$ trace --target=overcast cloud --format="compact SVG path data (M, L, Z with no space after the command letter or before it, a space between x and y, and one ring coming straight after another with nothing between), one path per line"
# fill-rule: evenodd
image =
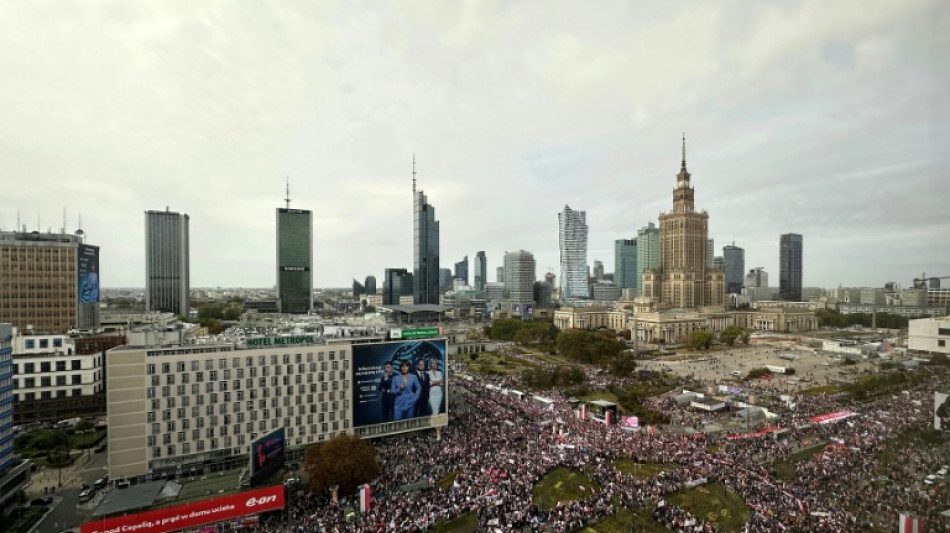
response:
M60 228L65 207L71 231L80 212L89 243L101 246L102 283L106 287L144 286L144 210L168 208L191 215L192 286L274 286L275 208L283 205L285 177L290 176L292 207L314 210L315 285L341 287L390 267L411 267L411 159L416 153L418 178L440 220L442 267L485 249L492 280L506 250L526 249L536 255L539 276L558 263L557 213L565 204L586 212L590 228L588 261L600 260L613 272L613 240L630 237L671 205L684 130L698 208L708 210L718 255L731 240L746 249L746 267L765 266L777 285L779 234L803 233L805 286L907 284L919 274L950 275L948 167L950 160L950 3L937 1L567 2L545 1L306 2L5 2L0 5L0 227L12 229L19 214L29 229Z

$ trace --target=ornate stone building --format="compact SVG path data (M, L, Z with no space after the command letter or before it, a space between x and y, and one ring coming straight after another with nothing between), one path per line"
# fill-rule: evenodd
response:
M725 275L723 269L711 269L708 257L708 212L696 211L694 204L694 190L690 182L691 176L686 167L685 135L683 139L681 169L677 176L677 186L673 193L673 211L659 214L660 230L660 264L658 268L643 271L643 296L650 298L656 303L657 309L697 309L723 306L725 301Z

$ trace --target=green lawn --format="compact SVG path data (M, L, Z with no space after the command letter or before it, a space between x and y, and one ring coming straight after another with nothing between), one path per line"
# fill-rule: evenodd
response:
M817 444L801 450L783 459L773 463L772 467L775 471L778 478L787 481L794 481L796 473L796 467L798 463L809 460L815 455L823 451L828 442L823 441Z
M829 393L833 394L841 392L841 387L837 385L828 385L824 386L820 386L807 389L801 391L800 394L807 396L816 396Z
M634 475L640 479L657 477L660 473L676 468L678 465L670 463L663 464L657 463L642 463L638 465L632 460L615 460L613 463L614 467L621 472L628 475Z
M25 509L12 511L9 515L4 515L0 514L0 531L7 533L25 533L30 530L33 526L47 511L48 507L30 507Z
M518 374L528 369L537 368L537 365L514 357L506 357L496 352L485 352L477 355L479 356L473 361L468 354L453 357L454 359L465 362L472 371L489 375Z
M628 508L619 511L613 515L604 519L581 530L580 533L628 533L632 531L639 533L667 533L669 531L653 520L650 515L650 511L642 508L635 512Z
M562 468L553 469L541 479L535 486L533 490L534 501L540 508L549 509L555 507L559 501L562 502L578 500L590 494L591 487L600 490L587 475L579 471ZM579 490L582 485L586 489L583 491Z
M453 520L446 522L441 522L436 524L427 531L437 533L476 533L478 525L478 519L476 513L468 513Z
M718 531L725 533L737 533L743 530L750 517L749 509L742 498L730 489L719 483L715 482L709 484L695 487L670 495L668 500L674 504L684 509L715 526Z
M103 429L87 433L69 435L70 443L70 447L74 449L83 449L92 447L99 443L102 439L106 437L107 430Z

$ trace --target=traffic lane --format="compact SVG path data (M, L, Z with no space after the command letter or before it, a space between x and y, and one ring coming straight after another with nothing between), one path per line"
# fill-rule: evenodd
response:
M59 533L66 530L73 530L78 529L81 519L77 512L76 507L78 503L79 488L73 487L69 487L63 489L56 493L56 496L59 501L55 502L52 511L45 516L35 529L35 533Z

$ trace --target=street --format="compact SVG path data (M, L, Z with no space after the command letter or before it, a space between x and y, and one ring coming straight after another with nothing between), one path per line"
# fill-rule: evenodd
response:
M62 474L63 488L54 491L53 495L55 499L52 510L33 528L32 533L59 533L63 531L78 531L79 526L83 519L77 509L80 488L83 483L90 485L107 473L107 453L92 453L77 459L73 466L63 469ZM55 469L46 469L35 472L31 483L26 492L31 499L42 495L44 487L56 487L59 482L59 472ZM110 486L103 490L111 490Z

